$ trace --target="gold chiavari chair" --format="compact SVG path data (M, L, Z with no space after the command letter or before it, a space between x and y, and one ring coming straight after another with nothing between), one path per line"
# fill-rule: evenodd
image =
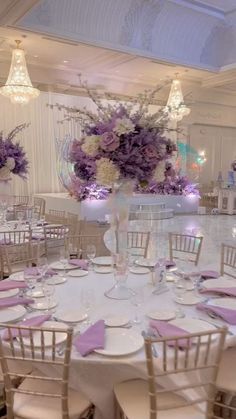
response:
M18 196L14 195L13 198L13 205L23 205L28 206L30 201L30 197L28 196Z
M203 238L202 236L198 236L176 233L169 233L169 248L170 260L176 259L183 260L187 262L192 262L196 265L198 264L202 245Z
M139 256L147 257L148 248L150 239L150 232L146 232L128 231L127 236L127 247L130 254L134 256L138 255Z
M73 213L67 212L67 219L66 223L69 229L69 235L73 235L80 234L80 221L78 215Z
M232 245L222 244L221 249L221 264L220 271L222 276L227 275L233 278L236 278L236 247Z
M0 245L1 261L2 259L1 277L5 276L6 271L9 276L14 272L16 272L37 263L39 255L39 244L36 243L34 246L34 249L32 249L32 245L30 241L21 244L9 245Z
M43 217L45 214L45 207L46 203L45 199L38 197L34 197L33 200L33 205L34 213L37 214L39 219Z
M66 224L66 211L57 210L53 210L51 208L45 216L46 221L53 223Z
M103 256L104 254L103 249L104 247L102 237L99 235L72 235L74 236L69 236L67 240L67 248L71 254L72 253L79 258L86 258L87 256L87 246L92 245L96 246L96 256Z
M12 230L2 231L1 234L1 238L0 242L2 245L17 244L22 244L27 242L31 240L32 236L32 233L30 229L27 229L23 230Z
M50 249L52 249L50 250L57 248L66 247L66 240L68 236L68 227L66 226L60 225L62 226L45 226L44 229L44 235L45 253L47 257Z
M0 326L5 328L5 333L7 333L8 343L0 338L0 358L2 369L4 376L6 395L7 419L19 418L24 419L37 419L48 418L52 419L87 418L91 415L92 406L89 400L86 399L84 395L77 391L68 388L73 328L59 329L53 329L45 327L30 327L15 325L0 325ZM15 366L21 362L30 363L33 367L33 372L29 375L19 370L15 371ZM57 350L56 343L59 336L65 337L65 348L63 356L57 357ZM57 368L57 375L45 375L39 370L40 366L44 366L48 369ZM17 377L23 380L19 387L15 388L12 382L12 377ZM37 343L37 349L35 341L37 335L41 343ZM50 346L45 343L50 341ZM13 366L9 365L13 360ZM15 335L19 339L14 339Z
M213 419L214 415L213 411L216 392L216 380L219 364L222 354L227 328L220 328L208 331L181 336L161 338L151 338L145 339L145 347L148 376L148 381L140 380L134 380L128 381L115 385L114 389L118 410L117 418L122 419L154 419L158 418L173 419ZM157 344L161 351L158 364L153 360L152 344ZM189 391L192 396L188 399L181 397L180 393ZM184 349L179 347L180 343L185 341Z

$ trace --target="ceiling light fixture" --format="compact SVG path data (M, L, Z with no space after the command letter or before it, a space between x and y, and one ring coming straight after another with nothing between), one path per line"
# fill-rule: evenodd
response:
M29 76L26 63L24 50L20 48L21 41L16 40L16 48L12 52L12 56L11 65L9 73L8 78L5 85L0 88L0 93L6 97L10 98L11 102L15 104L28 104L29 100L35 98L39 96L40 92L39 90L33 87Z
M180 80L179 81L176 77L172 82L168 100L164 110L168 113L171 120L178 121L182 120L183 117L188 115L191 111L184 103Z

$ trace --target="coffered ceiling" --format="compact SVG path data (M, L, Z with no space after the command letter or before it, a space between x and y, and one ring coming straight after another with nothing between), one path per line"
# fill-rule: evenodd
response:
M142 90L171 79L178 73L183 82L183 91L191 101L190 92L205 89L235 94L236 78L236 0L82 0L5 0L0 3L0 82L4 82L8 74L12 49L15 39L21 39L27 54L27 61L31 78L34 84L41 89L76 94L81 93L78 83L78 72L92 85L102 91L107 90L124 95L132 95ZM169 88L162 88L161 99L166 100Z

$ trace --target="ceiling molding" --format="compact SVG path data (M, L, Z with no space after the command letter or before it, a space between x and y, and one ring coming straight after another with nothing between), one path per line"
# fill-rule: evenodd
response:
M181 6L190 8L191 9L217 18L223 20L225 20L225 13L221 10L213 6L210 6L205 4L200 1L196 0L168 0L176 4Z
M222 86L236 81L236 69L233 69L233 70L221 72L219 74L211 76L207 78L202 81L202 87L205 88L212 88Z
M22 19L40 0L5 0L0 2L0 25L3 26L7 26L16 24L18 20Z

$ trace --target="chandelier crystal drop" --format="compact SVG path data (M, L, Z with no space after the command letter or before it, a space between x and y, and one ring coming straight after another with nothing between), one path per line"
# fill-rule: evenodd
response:
M182 120L183 117L188 115L189 114L191 110L184 104L183 96L181 88L181 84L179 80L175 78L172 82L172 83L167 104L165 108L166 112L168 112L169 117L171 120L178 121Z
M39 90L33 87L29 76L26 63L24 50L19 47L21 41L16 41L17 47L13 50L12 54L12 58L11 65L9 73L8 78L5 85L0 88L0 93L4 96L10 98L11 102L15 104L27 104L30 100L39 96L40 92Z

